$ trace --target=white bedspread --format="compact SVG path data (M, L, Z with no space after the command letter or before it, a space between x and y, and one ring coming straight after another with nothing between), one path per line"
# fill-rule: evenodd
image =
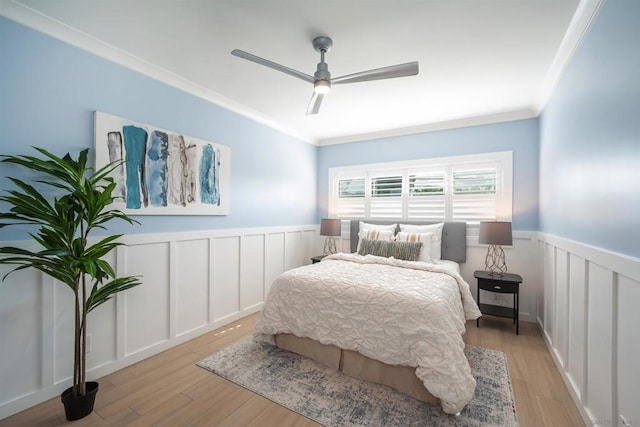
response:
M300 337L308 337L325 344L332 344L344 349L355 350L366 356L390 364L416 367L416 373L430 393L441 399L443 410L451 414L459 412L472 398L476 384L463 351L465 345L462 338L465 330L465 321L479 318L480 313L467 284L452 266L403 261L367 255L347 254L336 254L325 258L322 262L288 271L279 276L273 284L253 333L262 340L273 343L273 334L290 333Z

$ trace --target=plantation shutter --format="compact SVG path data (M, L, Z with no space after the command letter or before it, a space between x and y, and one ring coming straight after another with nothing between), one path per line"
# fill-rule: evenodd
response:
M497 208L497 170L494 168L474 170L453 170L452 174L453 188L451 201L452 205L452 221L465 221L475 223L482 221L495 220Z
M402 184L402 175L394 176L371 177L371 190L370 217L374 219L403 219Z
M407 219L411 220L432 221L444 221L446 216L446 210L445 187L446 179L445 172L438 172L427 174L413 174L409 175L409 196L407 204Z
M339 218L345 218L364 219L366 215L365 184L365 177L357 178L342 179L338 180L338 196L336 210L337 210L336 215Z
M503 220L512 220L512 152L502 152L444 158L344 167L329 169L330 188L329 216L346 219L440 222L445 221L461 221L477 225L480 221Z

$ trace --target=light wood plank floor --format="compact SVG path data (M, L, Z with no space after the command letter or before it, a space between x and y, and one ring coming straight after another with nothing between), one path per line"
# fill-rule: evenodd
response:
M71 423L66 421L59 398L55 398L0 421L0 426L48 426L71 425L78 427L88 425L106 426L191 425L214 426L316 426L319 425L266 399L195 366L197 361L235 342L251 333L256 318L255 314L99 379L100 385L94 412L84 419ZM508 319L484 317L481 321L481 327L476 329L475 322L468 322L465 337L467 343L502 351L507 354L520 426L579 426L584 425L546 348L537 324L524 322L520 323L520 336L515 336L513 323Z

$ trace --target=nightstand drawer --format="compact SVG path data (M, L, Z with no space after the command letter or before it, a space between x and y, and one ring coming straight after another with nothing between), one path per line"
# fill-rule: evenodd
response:
M478 285L480 289L500 293L510 293L512 294L518 291L519 284L515 283L511 283L501 282L495 279L489 280L478 279Z

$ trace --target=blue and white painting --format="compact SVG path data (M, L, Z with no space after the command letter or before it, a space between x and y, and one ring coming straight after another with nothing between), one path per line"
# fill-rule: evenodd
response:
M125 161L111 174L117 184L115 193L119 197L115 207L130 215L163 215L228 215L229 209L230 147L223 145L209 142L136 122L101 112L95 112L95 136L96 166L100 167L114 161Z

